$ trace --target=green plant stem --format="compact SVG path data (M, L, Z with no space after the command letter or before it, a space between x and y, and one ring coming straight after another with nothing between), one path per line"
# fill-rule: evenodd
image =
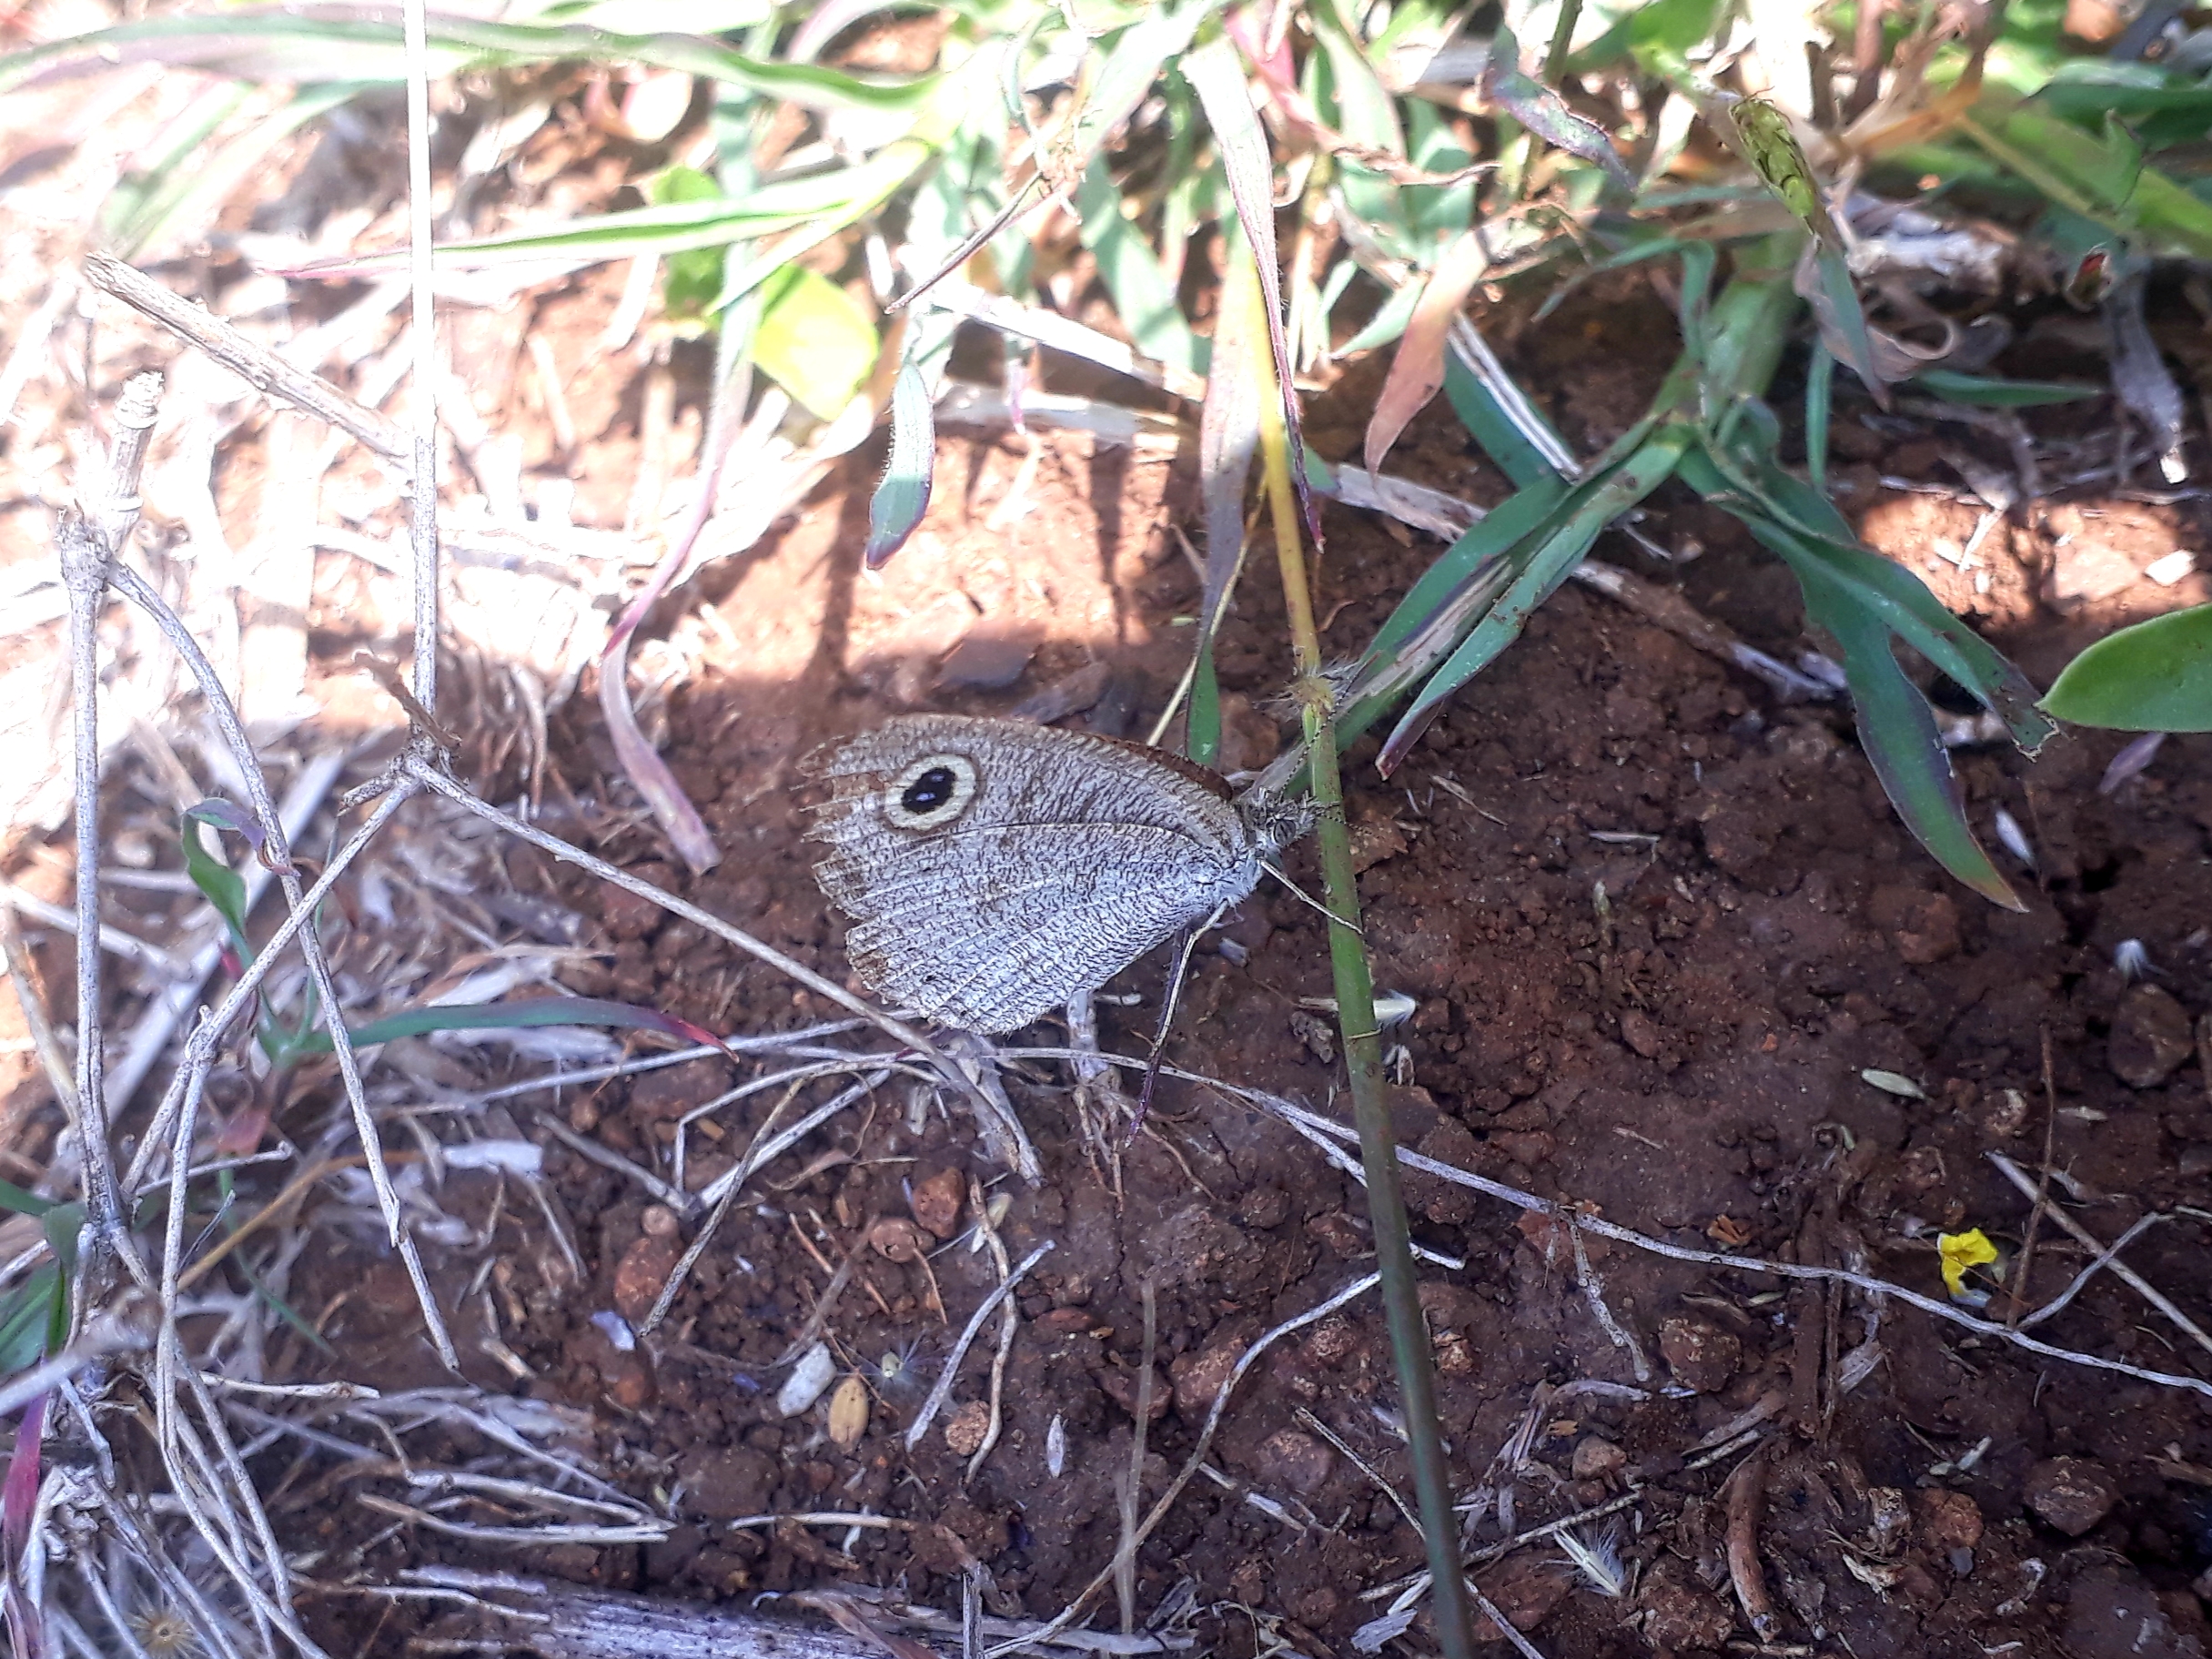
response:
M1360 1143L1384 1309L1391 1342L1433 1590L1436 1632L1445 1659L1472 1659L1469 1598L1459 1554L1457 1520L1437 1413L1429 1340L1419 1300L1409 1229L1398 1177L1397 1142L1385 1108L1371 971L1365 953L1329 695L1320 674L1322 659L1278 400L1271 394L1262 400L1261 440L1277 552L1292 640L1322 866L1332 970L1348 1082Z

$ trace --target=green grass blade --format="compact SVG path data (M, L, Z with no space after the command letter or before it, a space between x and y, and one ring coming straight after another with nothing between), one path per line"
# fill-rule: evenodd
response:
M517 1003L433 1007L404 1011L348 1030L353 1046L362 1048L402 1037L439 1031L512 1029L564 1027L594 1027L652 1031L694 1042L715 1043L719 1040L697 1025L655 1009L594 998L554 996ZM327 1031L313 1034L299 1046L304 1053L328 1053L332 1041Z
M1456 349L1446 355L1445 396L1476 443L1517 488L1525 488L1543 478L1558 476L1557 470Z
M362 5L310 3L293 5L238 8L205 16L164 18L89 32L0 57L0 93L27 83L149 61L257 81L399 83L407 73L401 25ZM815 109L853 108L895 114L917 111L933 96L942 77L877 78L803 64L781 63L741 53L702 35L678 34L631 35L581 25L501 23L434 13L427 21L433 77L470 66L510 68L562 61L631 61L741 86L761 96Z
M1816 347L1812 352L1805 397L1805 444L1810 483L1813 489L1825 494L1835 359L1826 349Z
M1926 369L1915 375L1910 383L1950 402L1974 407L1995 408L2033 407L2090 400L2104 395L2104 387L2048 381L2023 380L1980 377L1940 369Z
M0 1180L0 1209L37 1217L43 1216L56 1207L58 1201L43 1198L10 1182Z
M2036 691L2025 674L1945 608L1912 572L1848 539L1811 532L1723 499L1762 542L1788 561L1803 580L1805 569L1816 569L1830 582L1851 592L1860 607L1879 615L1891 632L1975 696L2005 722L2015 744L2032 755L2056 728L2035 705Z
M37 1363L45 1355L56 1297L66 1295L56 1263L45 1262L37 1267L23 1283L0 1297L0 1376L12 1376Z
M2064 669L2040 706L2048 713L2075 723L2130 731L2212 732L2212 605L2199 605L2124 628L2088 647Z
M1448 697L1492 662L1521 632L1530 615L1562 582L1611 521L1640 501L1672 474L1685 450L1694 441L1695 430L1686 423L1675 422L1662 428L1611 471L1578 490L1572 512L1531 555L1506 592L1449 659L1433 675L1387 738L1376 764L1386 776L1395 769Z
M1946 869L1975 890L2010 910L2026 908L1990 860L1968 824L1957 783L1927 700L1899 667L1893 654L1888 618L1817 561L1792 560L1811 617L1836 641L1856 713L1861 742L1889 798L1912 834Z

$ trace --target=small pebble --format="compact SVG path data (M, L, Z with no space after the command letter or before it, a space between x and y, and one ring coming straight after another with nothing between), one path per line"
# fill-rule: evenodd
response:
M775 1404L781 1415L787 1417L798 1415L810 1408L835 1378L838 1367L827 1342L818 1342L800 1358L791 1375L778 1391Z

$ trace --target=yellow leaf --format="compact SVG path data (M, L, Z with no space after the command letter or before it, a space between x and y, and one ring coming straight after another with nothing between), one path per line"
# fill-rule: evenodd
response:
M1954 1301L1985 1305L1988 1295L1968 1289L1965 1277L1970 1270L2000 1260L2000 1251L1980 1229L1976 1229L1957 1234L1939 1234L1937 1239L1942 1275L1948 1292Z

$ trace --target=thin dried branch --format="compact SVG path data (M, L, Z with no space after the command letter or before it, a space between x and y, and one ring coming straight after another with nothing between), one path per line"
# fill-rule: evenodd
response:
M2066 1232L2098 1255L2092 1267L2101 1265L2133 1289L2206 1351L2212 1354L2212 1337L2127 1265L2113 1258L2120 1244L2106 1248L2064 1208L2046 1206L2045 1212ZM2001 1152L1991 1151L1988 1158L2030 1200L2035 1199L2038 1189L2011 1158Z
M910 1451L917 1446L949 1395L960 1364L989 1314L1009 1297L1020 1280L1056 1246L1049 1239L1035 1248L983 1300L954 1342L938 1379L905 1435L905 1444Z
M92 284L157 322L271 398L285 401L348 433L381 459L403 469L410 465L411 447L407 438L382 419L318 376L298 369L227 323L184 299L114 257L96 251L87 254L84 272Z
M2140 1366L2052 1345L1900 1285L1851 1269L1772 1261L1671 1243L1400 1148L1398 1158L1407 1167L1502 1200L1517 1207L1660 1256L1742 1272L1849 1285L1877 1298L1893 1298L1921 1311L2040 1356L2212 1397L2212 1381ZM1211 1087L1266 1109L1310 1139L1350 1140L1355 1130L1266 1092L1171 1067L1162 1067L1163 1074ZM1009 1057L1073 1058L1075 1050L1025 1047L1005 1051ZM1119 1063L1136 1067L1139 1062L1123 1057Z

